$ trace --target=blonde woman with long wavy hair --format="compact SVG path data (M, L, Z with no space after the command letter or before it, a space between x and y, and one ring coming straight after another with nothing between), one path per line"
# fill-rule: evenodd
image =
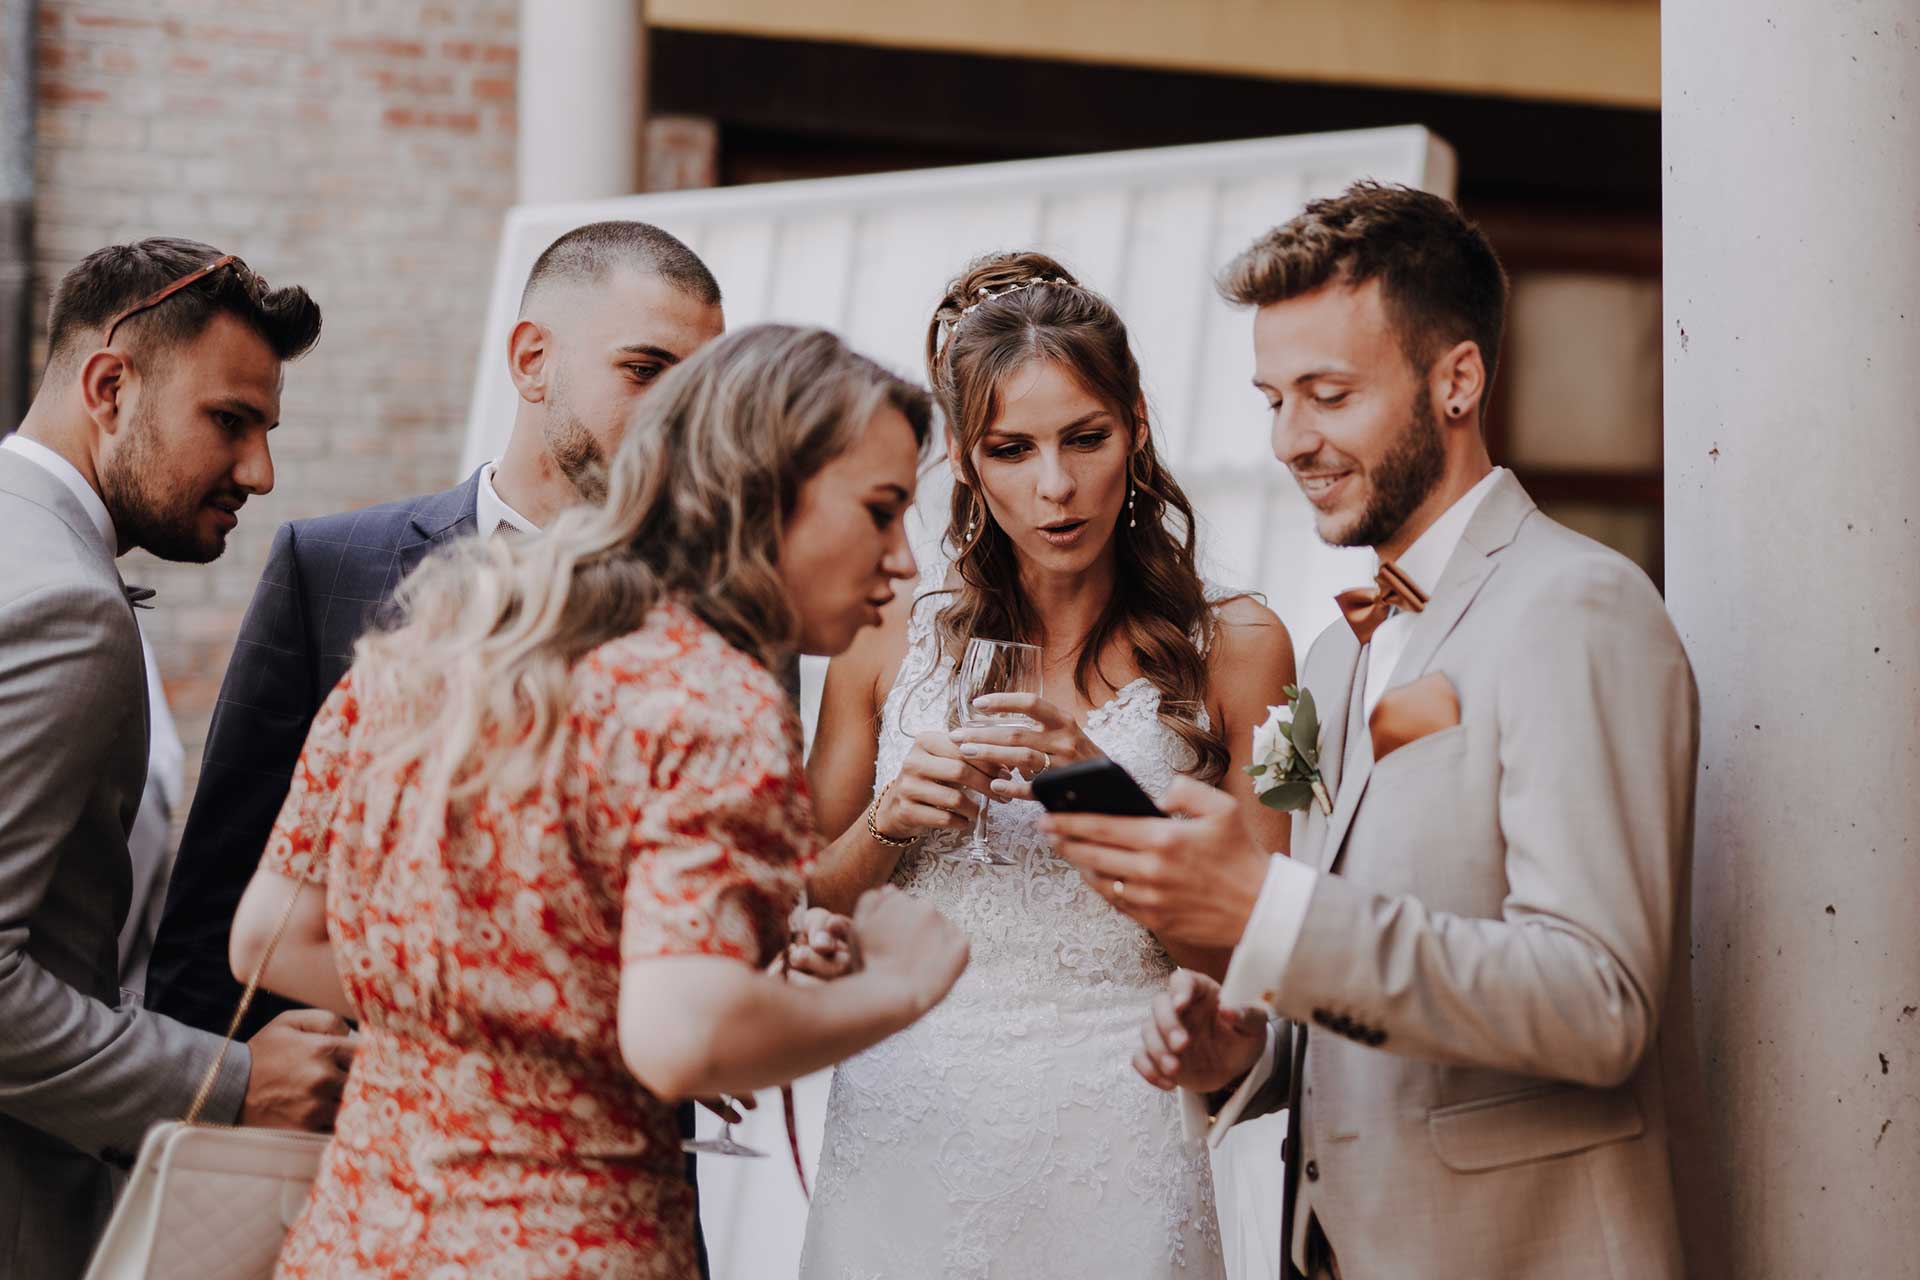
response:
M267 988L360 1021L360 1047L312 1198L288 1238L278 1274L291 1277L693 1277L693 1212L671 1104L686 1097L751 1093L837 1061L904 1027L942 998L966 962L966 940L927 905L896 893L865 895L853 911L865 967L832 983L788 983L762 970L781 950L819 840L798 754L798 719L773 672L794 652L836 654L873 622L915 565L901 533L931 415L927 397L819 331L762 325L711 343L666 377L640 408L611 467L605 505L568 512L542 535L475 541L422 566L401 590L399 622L369 635L317 719L265 857L240 909L231 952L237 977L251 972L288 903L293 915L264 975Z
M1050 852L1025 781L1042 767L1107 755L1157 795L1183 774L1229 790L1275 849L1286 847L1287 819L1255 802L1245 773L1253 730L1293 674L1290 642L1277 617L1245 595L1209 589L1196 571L1193 509L1155 450L1137 362L1115 308L1048 256L1024 252L981 259L953 282L928 325L928 369L948 423L948 459L955 481L942 561L929 565L917 591L830 667L810 771L825 831L837 835L812 879L815 899L844 908L870 887L889 882L935 905L969 931L975 958L947 1001L929 1017L836 1070L802 1273L809 1280L859 1275L968 1277L1099 1276L1106 1280L1220 1277L1223 1264L1207 1157L1185 1147L1176 1101L1146 1088L1126 1068L1142 1017L1178 962L1220 973L1225 954L1173 950L1119 912ZM1041 691L993 694L993 708L1027 715L1035 727L953 728L956 665L971 636L1038 646ZM1011 866L953 858L956 844L989 799L986 843Z

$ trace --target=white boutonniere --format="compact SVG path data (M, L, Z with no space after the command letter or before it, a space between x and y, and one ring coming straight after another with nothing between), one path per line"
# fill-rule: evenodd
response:
M1319 722L1311 692L1291 684L1284 689L1286 704L1269 708L1268 718L1253 731L1252 762L1244 770L1252 779L1257 798L1268 807L1283 811L1300 810L1317 801L1325 815L1331 815L1331 804L1319 770Z

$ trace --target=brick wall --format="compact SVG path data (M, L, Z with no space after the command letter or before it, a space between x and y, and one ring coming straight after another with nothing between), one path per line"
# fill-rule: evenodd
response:
M37 346L44 346L44 301L61 273L94 247L154 234L186 235L240 254L271 282L305 284L325 312L319 346L287 371L282 424L272 435L276 490L249 502L224 557L211 566L165 565L137 552L122 560L123 575L160 591L143 624L154 643L186 748L191 787L217 687L272 534L282 521L442 488L454 481L468 391L501 218L514 193L516 0L42 0L38 51Z

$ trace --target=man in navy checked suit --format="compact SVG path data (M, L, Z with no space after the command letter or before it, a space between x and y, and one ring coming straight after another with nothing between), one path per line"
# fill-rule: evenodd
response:
M191 1025L223 1034L242 991L229 972L228 941L233 918L278 814L313 717L349 665L355 641L409 572L434 548L466 534L492 535L502 528L533 532L569 505L604 497L606 465L635 403L663 373L724 330L720 290L709 270L685 244L657 227L637 222L602 222L571 231L545 250L531 271L506 354L520 400L507 448L452 489L354 512L289 522L278 530L223 681L149 968L147 1005ZM252 1005L243 1036L291 1005L262 990Z

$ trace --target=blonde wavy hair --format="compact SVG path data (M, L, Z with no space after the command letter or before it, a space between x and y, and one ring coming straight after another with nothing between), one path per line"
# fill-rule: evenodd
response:
M402 584L389 620L359 639L351 676L364 710L363 743L379 777L420 770L423 816L488 788L517 795L546 775L570 707L569 678L573 665L596 646L640 628L659 602L681 602L737 648L770 668L782 664L798 641L798 621L777 568L782 532L804 482L854 444L878 410L888 405L903 413L923 451L932 419L930 397L819 329L761 324L715 340L665 376L636 409L610 467L605 503L566 511L537 536L466 538L426 561Z

